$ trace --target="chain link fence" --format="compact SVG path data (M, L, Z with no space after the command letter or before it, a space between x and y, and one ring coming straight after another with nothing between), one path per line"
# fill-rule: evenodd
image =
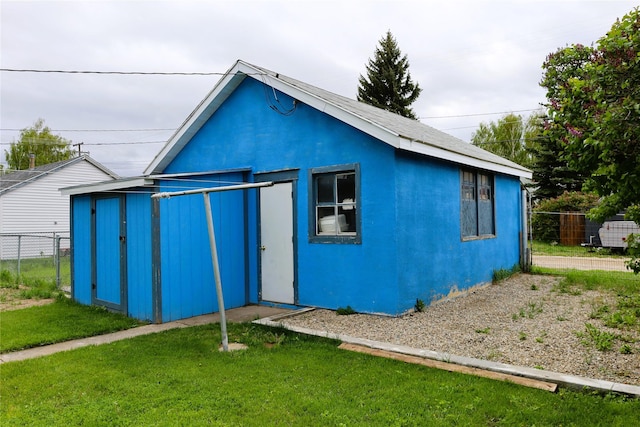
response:
M626 221L622 215L618 215L609 219L603 223L599 223L589 220L584 213L576 212L540 212L532 211L531 216L531 242L531 261L533 266L558 269L595 270L633 273L626 267L625 262L631 258L627 253L627 239L630 234L640 234L640 229L634 221Z
M28 233L18 234L0 233L0 272L3 278L11 277L20 283L26 280L54 281L58 290L71 285L70 251L70 238L68 233L51 232L53 233Z

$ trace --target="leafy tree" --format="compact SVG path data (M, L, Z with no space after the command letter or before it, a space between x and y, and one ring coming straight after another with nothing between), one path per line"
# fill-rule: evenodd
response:
M360 75L357 100L413 119L418 118L410 106L418 97L422 90L417 83L414 84L408 71L409 65L407 55L403 56L391 32L387 31L386 36L381 39L373 60L370 58L366 66L367 77Z
M541 130L539 124L540 120L540 115L536 114L531 115L525 120L522 116L511 113L504 116L496 122L485 123L481 123L478 130L474 132L471 138L472 144L526 167L531 167L533 160L533 150L537 143Z
M52 134L50 129L45 125L43 119L38 119L32 127L28 127L21 130L19 139L11 143L9 150L5 150L5 157L8 164L8 169L14 169L21 170L28 169L30 165L30 154L35 155L35 165L37 166L56 162L72 158L74 154L70 147L71 141L67 140L60 136Z
M602 197L601 203L590 212L592 218L600 221L631 206L640 204L640 11L636 8L614 24L609 32L599 40L595 48L576 45L565 47L548 56L543 66L544 76L541 85L547 89L548 111L545 134L562 145L561 155L568 166L585 177L584 189L594 191Z

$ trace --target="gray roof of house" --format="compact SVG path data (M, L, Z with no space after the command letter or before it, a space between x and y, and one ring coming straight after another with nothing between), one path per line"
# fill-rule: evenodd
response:
M114 178L118 178L118 175L114 173L98 162L86 155L80 156L65 160L43 165L31 169L23 170L18 170L0 175L0 194L7 193L32 182L50 175L64 168L81 161L86 161Z
M296 99L335 117L399 149L417 153L461 164L526 178L531 178L531 171L524 167L420 122L331 92L258 66L239 60L228 71L170 139L147 167L145 174L161 173L166 166L225 100L245 78L253 78Z

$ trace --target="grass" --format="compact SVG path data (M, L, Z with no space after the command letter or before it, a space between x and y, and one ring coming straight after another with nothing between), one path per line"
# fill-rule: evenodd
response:
M9 285L26 284L37 282L56 283L56 268L53 257L39 257L41 258L23 259L20 263L20 277L18 277L18 268L17 261L9 260L2 260L0 267L0 286L8 287ZM70 256L60 257L60 268L61 286L66 286L70 285Z
M563 390L556 394L496 381L438 370L338 349L336 341L248 324L229 324L229 340L243 342L250 347L246 351L223 353L216 350L220 337L218 324L173 330L96 347L88 347L43 358L2 365L0 418L5 426L20 425L72 426L77 425L194 425L234 425L257 426L284 425L354 425L383 426L454 425L588 425L632 425L640 412L640 399ZM275 346L264 346L275 338L279 337Z
M585 330L576 333L585 345L594 347L601 352L615 350L615 345L619 346L618 351L624 354L640 353L640 346L630 345L629 340L632 344L636 344L637 340L632 339L624 332L640 332L640 276L624 272L613 272L568 270L560 273L563 278L558 284L554 286L553 291L573 295L581 295L584 291L595 290L610 292L616 296L616 305L600 303L593 305L589 318L601 321L603 326L620 331L620 333L616 333L602 329L590 323L585 324ZM553 274L558 272L547 269L535 269L536 272Z
M142 324L136 320L114 313L108 312L104 309L93 306L84 306L69 300L63 296L59 296L54 303L42 306L38 306L17 310L0 312L0 353L13 351L80 338L102 334L130 328Z
M629 258L621 253L604 248L591 248L573 245L569 246L548 243L537 241L533 241L531 247L532 253L539 255L564 256L571 257L579 256L582 257Z

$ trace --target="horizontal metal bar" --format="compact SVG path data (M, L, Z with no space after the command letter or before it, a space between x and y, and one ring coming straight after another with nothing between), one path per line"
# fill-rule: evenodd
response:
M198 194L216 192L238 190L256 188L263 187L272 186L275 184L270 181L269 182L251 183L242 184L217 187L206 188L172 192L163 192L157 193L152 195L151 198L168 198L178 196Z

